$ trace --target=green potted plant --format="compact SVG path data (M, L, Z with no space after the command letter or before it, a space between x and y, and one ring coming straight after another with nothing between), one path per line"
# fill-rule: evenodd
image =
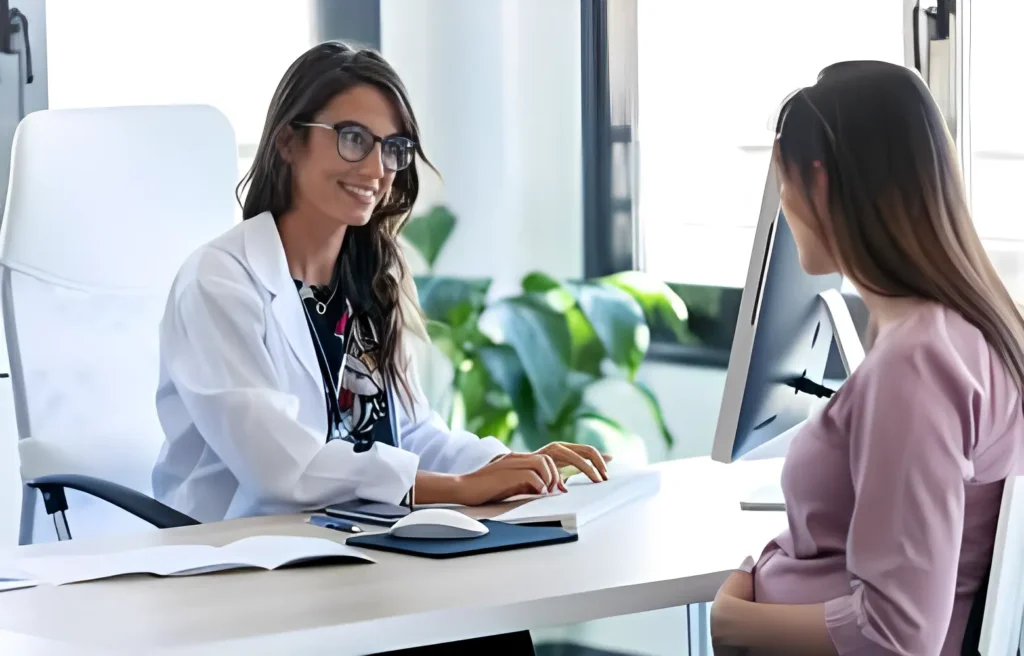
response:
M518 434L527 448L535 449L553 441L585 443L626 459L646 458L642 441L591 400L593 389L612 380L635 389L649 408L668 447L674 442L654 393L636 377L650 342L649 321L669 328L682 343L693 341L687 329L687 306L667 285L640 272L625 272L587 281L565 282L536 271L523 277L521 294L489 301L490 279L469 279L431 274L415 277L432 344L450 360L454 373L447 420L453 427L509 441ZM442 206L409 220L401 237L422 256L430 270L457 224L454 215Z

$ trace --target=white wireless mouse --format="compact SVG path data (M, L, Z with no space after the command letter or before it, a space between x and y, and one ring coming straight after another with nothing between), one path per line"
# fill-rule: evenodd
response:
M390 535L401 538L424 539L446 539L479 537L488 533L488 528L480 522L456 510L441 508L426 508L415 510L393 524L389 531Z

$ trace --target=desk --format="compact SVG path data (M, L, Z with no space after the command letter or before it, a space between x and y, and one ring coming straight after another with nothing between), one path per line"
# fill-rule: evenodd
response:
M377 564L255 572L233 572L169 579L134 577L0 593L0 630L90 648L110 648L120 653L224 654L360 654L526 629L566 625L596 619L710 601L728 572L778 533L784 525L784 514L740 512L738 502L747 489L779 471L771 461L723 465L701 458L663 463L661 493L649 500L625 507L583 527L577 543L438 561L373 551ZM97 552L175 543L223 544L253 534L316 535L342 540L346 535L306 524L302 516L245 519L141 534L118 540L87 541L27 546L0 555Z

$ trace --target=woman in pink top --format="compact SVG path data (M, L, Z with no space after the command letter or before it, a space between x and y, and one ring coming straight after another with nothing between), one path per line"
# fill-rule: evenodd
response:
M798 92L782 107L775 149L783 209L797 244L803 269L812 274L842 273L855 284L870 311L876 334L865 360L818 416L810 419L792 443L782 475L789 529L767 546L751 573L736 572L722 587L712 608L712 636L718 653L960 655L970 606L989 569L1004 478L1024 471L1024 420L1021 391L1024 386L1024 322L986 255L969 214L955 150L943 118L923 81L914 71L895 65L868 61L839 63L823 70L816 84Z

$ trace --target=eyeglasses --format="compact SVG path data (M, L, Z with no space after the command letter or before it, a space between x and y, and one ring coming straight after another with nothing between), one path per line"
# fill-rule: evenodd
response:
M337 148L340 157L346 161L355 163L363 160L373 151L376 144L381 143L381 162L386 170L396 172L405 169L413 162L416 148L416 142L405 137L399 136L378 137L361 124L350 122L345 122L332 125L328 124L307 122L295 122L294 126L327 128L335 131L338 137Z

